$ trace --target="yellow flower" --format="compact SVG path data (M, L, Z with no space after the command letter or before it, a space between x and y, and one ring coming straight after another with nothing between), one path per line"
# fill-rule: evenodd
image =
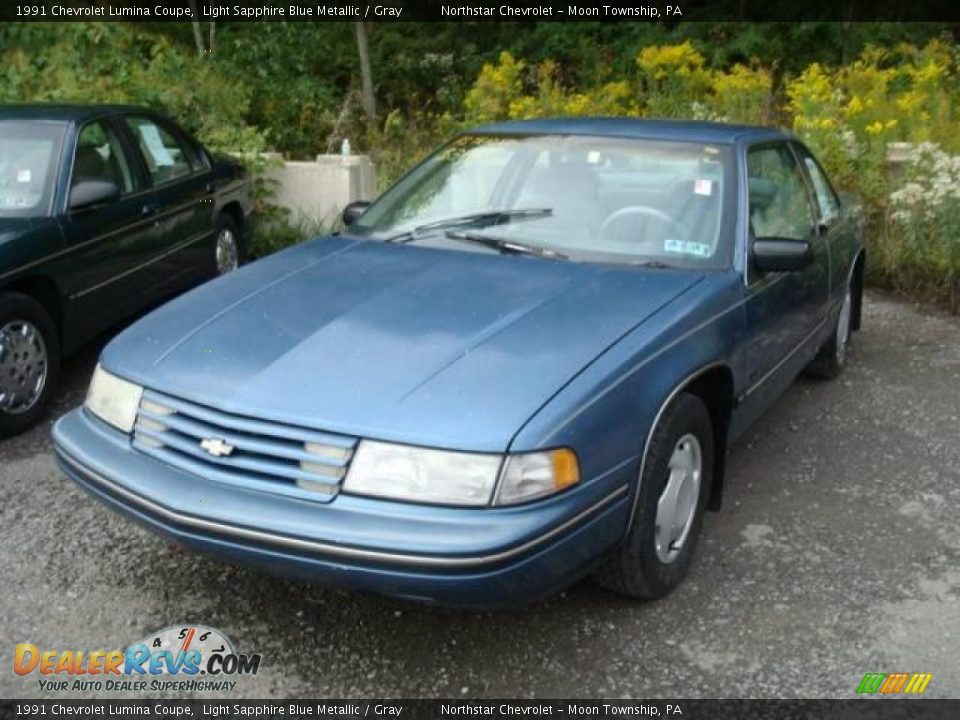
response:
M686 71L703 67L705 59L693 46L689 40L681 44L645 47L639 54L636 61L639 67L658 78L665 77L671 70Z
M847 104L845 108L845 112L848 117L854 115L861 113L865 108L864 103L858 95L854 95Z

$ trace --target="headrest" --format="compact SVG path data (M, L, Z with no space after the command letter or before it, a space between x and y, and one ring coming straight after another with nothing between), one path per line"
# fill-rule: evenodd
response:
M80 146L77 152L73 175L75 181L80 178L89 179L103 179L109 174L107 164L94 146Z
M749 177L749 201L751 210L756 209L765 210L771 205L777 194L777 186L771 181L763 178Z

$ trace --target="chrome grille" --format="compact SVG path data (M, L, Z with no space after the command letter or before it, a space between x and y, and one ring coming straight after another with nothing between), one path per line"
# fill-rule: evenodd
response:
M168 396L147 389L142 397L134 430L133 446L140 451L186 471L223 482L323 501L331 500L338 492L358 442L358 438L315 431L299 427L244 417Z

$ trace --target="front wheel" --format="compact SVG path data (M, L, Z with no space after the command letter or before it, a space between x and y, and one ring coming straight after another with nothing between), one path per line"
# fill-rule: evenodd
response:
M58 379L60 350L56 329L44 307L28 296L12 293L0 296L0 437L15 435L32 427L43 417Z
M645 455L634 514L625 539L597 571L597 580L610 589L638 599L654 599L667 594L680 583L688 572L702 524L703 512L713 479L714 459L714 436L709 413L701 398L683 392L668 406L654 431Z

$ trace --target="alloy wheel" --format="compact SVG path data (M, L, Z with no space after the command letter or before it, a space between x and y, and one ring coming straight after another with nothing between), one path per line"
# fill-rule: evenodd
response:
M703 469L703 462L701 444L695 435L687 434L678 439L668 464L668 478L657 505L654 533L654 539L657 556L662 563L669 564L678 557L689 537L695 521Z
M850 336L850 330L852 311L852 293L848 286L843 302L837 324L836 350L837 360L838 364L842 365L844 361Z
M15 415L26 413L36 405L42 395L46 383L49 366L47 348L42 335L36 326L25 320L12 320L0 329L0 412Z
M216 247L216 266L218 274L224 274L237 269L239 255L236 237L232 230L228 228L222 228L217 236Z

